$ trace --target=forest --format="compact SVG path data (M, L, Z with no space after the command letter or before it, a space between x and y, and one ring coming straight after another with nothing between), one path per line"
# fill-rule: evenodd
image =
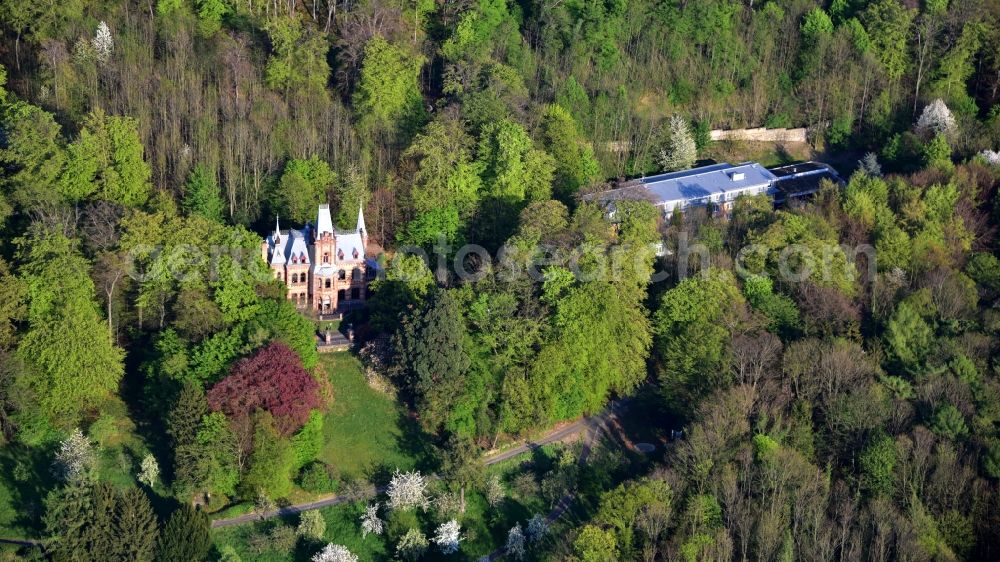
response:
M586 562L763 560L984 561L1000 559L1000 3L993 0L399 0L69 0L0 0L0 561L476 560L492 553L512 559ZM261 239L280 222L301 227L327 202L339 227L351 228L363 208L380 273L367 306L332 324L298 310L261 258ZM666 217L648 201L618 201L613 216L593 197L626 179L723 160L781 164L813 158L834 164L845 183L826 182L814 196L776 208L768 196L740 197L728 214L698 209ZM491 455L579 420L612 420L601 438L541 446L517 461L493 462ZM805 127L807 144L712 141L711 130ZM319 354L316 336L339 328L356 340L351 352ZM275 510L325 498L341 503L275 516ZM823 267L811 268L803 256L824 256ZM655 444L651 454L635 450L639 439Z

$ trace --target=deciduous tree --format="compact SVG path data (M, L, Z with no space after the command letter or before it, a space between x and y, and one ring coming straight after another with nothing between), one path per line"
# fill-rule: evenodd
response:
M451 554L459 551L459 542L462 540L460 534L460 525L456 520L452 519L438 526L435 535L431 540L437 545L442 554Z
M323 549L312 557L312 562L358 562L358 556L353 554L345 547L341 545L327 544Z
M659 154L658 162L661 168L666 171L684 170L692 167L697 157L697 149L687 121L679 115L675 115L670 118L666 144Z
M319 384L302 366L298 355L282 342L272 342L250 357L239 361L232 367L228 376L211 388L207 394L208 403L212 409L225 412L227 416L246 416L259 409L269 412L281 434L287 436L305 424L312 410L320 406Z
M276 188L277 209L281 215L297 224L315 220L318 206L329 202L328 191L337 178L326 162L314 156L309 159L292 159L286 165Z
M74 242L60 234L41 233L23 241L22 254L25 264L22 268L23 278L30 298L27 317L28 327L19 344L18 353L24 362L38 368L23 380L39 399L39 413L53 424L64 426L73 424L81 410L92 406L117 389L123 373L123 351L113 344L95 303L93 282L87 274L89 263L79 252ZM41 437L24 435L28 441Z

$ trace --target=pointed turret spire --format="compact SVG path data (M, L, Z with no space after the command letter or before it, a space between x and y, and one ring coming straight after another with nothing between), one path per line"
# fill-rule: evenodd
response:
M279 218L276 214L276 221L274 235L274 240L276 243L280 241L280 223Z
M359 209L357 223L357 231L363 235L361 236L367 236L367 231L364 218L363 211L363 205L359 205Z

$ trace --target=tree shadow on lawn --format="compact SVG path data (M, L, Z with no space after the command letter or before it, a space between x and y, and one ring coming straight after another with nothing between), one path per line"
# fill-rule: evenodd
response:
M413 420L406 421L406 416L400 416L404 420L400 423L402 431L396 440L401 453L413 461L412 469L416 470L426 477L435 473L440 467L440 462L437 457L437 449L433 444L431 436L423 432ZM396 471L406 472L409 468L387 461L383 461L365 470L366 479L376 488L388 485Z
M399 414L398 425L400 432L396 439L398 447L402 454L413 460L414 468L424 474L429 474L439 469L440 464L433 436L423 431L418 421L407 414L405 409L401 409Z
M57 487L58 483L52 471L52 450L41 447L32 447L17 443L10 443L0 448L0 483L9 491L11 498L11 506L16 512L16 516L9 522L9 526L21 528L34 536L40 536L43 532L42 517L44 513L44 500L49 492ZM8 537L12 538L31 538L29 537Z

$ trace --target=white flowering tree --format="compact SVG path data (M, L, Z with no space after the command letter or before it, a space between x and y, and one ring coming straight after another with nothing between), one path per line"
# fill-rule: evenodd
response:
M918 131L929 131L935 135L940 134L947 134L953 131L955 127L955 119L952 113L943 100L939 98L933 101L925 107L917 122L916 127Z
M489 477L486 483L486 498L489 505L494 508L500 505L506 496L506 492L498 475L494 474Z
M508 555L518 561L523 560L526 554L525 543L525 536L519 523L509 530L509 532L505 548Z
M54 470L57 476L66 481L89 475L94 468L96 459L93 445L80 429L76 428L66 439L61 442L55 457Z
M1000 166L1000 151L995 151L987 149L982 151L979 155L988 163L995 166Z
M530 541L535 542L541 539L548 532L548 524L545 519L541 514L535 514L528 522L526 531L527 537Z
M670 119L668 127L669 137L664 148L660 152L658 162L664 170L671 171L687 169L693 166L697 158L697 149L695 141L687 122L684 118L678 115L674 115Z
M113 39L109 28L105 21L101 21L97 28L95 36L92 41L92 45L94 50L97 61L101 63L105 63L109 60L113 50Z
M429 545L429 542L424 534L418 528L411 528L401 538L396 547L397 556L402 559L409 562L414 562L424 555Z
M430 540L435 543L443 554L451 554L459 551L460 533L460 525L454 518L438 527L434 537Z
M384 529L384 524L378 514L378 509L380 504L376 502L375 504L366 506L365 512L361 517L361 527L364 539L368 534L381 535Z
M139 481L149 487L152 487L158 478L160 473L160 469L156 460L152 454L146 454L142 460L140 466L140 471L137 476Z
M418 507L426 509L430 503L426 493L426 482L424 477L417 471L402 473L397 469L390 482L387 491L389 498L388 505L391 509L408 510Z
M344 545L327 544L323 549L312 557L312 562L358 562L358 556L354 555Z

